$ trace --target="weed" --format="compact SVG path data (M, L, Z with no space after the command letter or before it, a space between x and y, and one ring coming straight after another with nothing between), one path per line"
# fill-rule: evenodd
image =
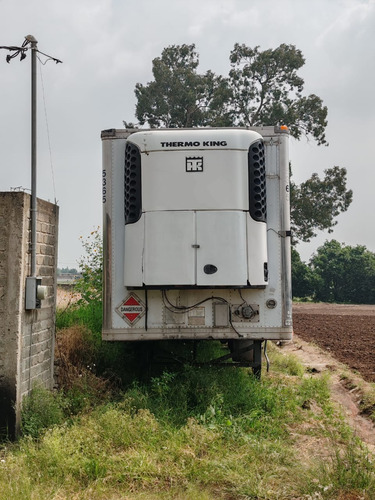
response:
M22 403L21 418L21 424L22 434L34 438L39 438L42 432L49 427L62 423L65 417L64 410L65 402L59 393L52 392L40 386L35 386L32 390L29 395L24 398Z
M92 231L88 237L80 239L85 252L84 256L81 257L79 264L81 271L81 277L76 283L75 290L80 293L81 299L77 302L81 305L88 304L101 304L102 294L102 280L103 258L103 249L101 232L99 227L98 227Z
M319 492L322 499L353 498L371 499L375 497L375 472L373 458L359 441L351 436L345 445L338 446L337 442L332 441L332 456L321 462L318 467L312 468L307 477L307 490L310 494L313 492Z
M300 406L299 401L286 385L276 383L274 379L266 379L260 382L256 379L246 370L233 367L224 368L208 367L193 367L186 365L182 370L173 373L165 372L159 377L154 377L149 385L145 384L135 383L126 393L133 409L146 408L154 414L158 420L177 427L185 426L191 417L212 429L216 428L237 436L251 432L272 436L276 439L286 435L286 424L291 416L300 412Z
M299 361L296 356L290 355L286 355L272 344L272 342L268 342L270 357L272 364L272 370L294 376L302 377L305 371L305 369Z
M309 376L302 379L298 390L298 394L300 405L307 407L309 402L314 401L318 404L323 407L331 408L330 404L326 404L330 402L329 379L329 375L324 373L321 377L317 377Z
M56 317L56 329L59 330L78 325L83 325L91 331L96 341L100 339L102 320L102 307L100 302L80 304L77 302L71 304L66 308L61 310L57 310Z

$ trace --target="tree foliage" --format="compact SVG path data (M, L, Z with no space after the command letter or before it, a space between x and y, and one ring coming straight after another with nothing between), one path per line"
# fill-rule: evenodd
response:
M314 294L314 278L313 273L311 269L307 264L302 261L300 256L297 250L292 246L291 253L292 275L292 289L293 297L304 298L312 298Z
M310 260L310 266L315 276L315 300L320 301L350 303L375 304L375 253L368 251L365 246L359 245L353 247L342 244L335 240L325 242L323 246L319 247L316 253Z
M331 234L332 228L338 223L335 219L339 214L346 211L352 201L353 194L352 190L346 190L346 178L347 172L345 168L335 167L324 170L324 178L321 180L317 173L313 173L309 179L297 186L291 178L290 185L290 193L292 232L294 242L300 240L307 242L317 235L316 230L327 230Z
M221 126L230 125L229 114L226 108L230 93L226 79L220 76L216 76L212 71L208 71L204 74L198 74L197 69L199 62L199 57L194 44L188 45L184 44L180 46L173 45L164 49L160 57L154 59L152 63L154 80L144 85L137 82L135 92L137 98L136 113L137 118L142 126L146 121L152 127L167 127L174 128L179 127L210 126Z
M152 127L254 126L286 124L292 136L298 139L303 135L313 138L319 144L326 144L325 131L327 124L327 109L320 98L314 94L307 96L303 95L304 81L298 73L305 62L302 52L293 45L281 44L278 48L261 51L258 46L252 48L236 43L230 55L231 70L228 77L217 76L211 70L203 74L198 73L199 57L194 44L169 46L163 50L161 56L152 61L154 80L144 85L137 83L135 93L137 98L136 115L141 125L147 123ZM315 236L317 230L330 230L338 223L335 219L340 213L347 210L352 200L352 191L346 189L346 169L336 166L326 170L323 180L315 173L301 185L291 184L291 210L293 242L308 241Z
M234 48L230 55L230 60L232 68L229 74L230 85L233 95L232 99L234 110L235 123L244 126L274 125L283 124L288 125L291 135L298 139L304 134L310 136L320 144L326 144L325 131L327 124L327 108L319 97L313 94L306 96L302 95L304 81L297 73L305 62L302 52L293 45L281 44L278 48L260 51L258 46L251 48L243 44L235 44Z
M293 297L312 299L316 301L340 303L375 304L375 253L367 250L365 246L359 245L354 247L342 244L335 240L331 240L324 243L311 258L309 264L302 262L298 253L294 247L292 251L292 273Z
M199 57L194 44L170 45L163 50L161 56L151 61L154 80L144 85L137 82L135 90L137 100L136 115L141 125L147 123L152 127L235 126L251 126L287 124L292 136L298 139L303 135L311 137L320 144L326 144L325 131L327 124L327 108L319 97L314 94L303 96L304 81L297 71L306 63L302 52L293 45L281 44L278 48L261 51L258 46L252 48L236 43L230 55L231 68L228 77L218 76L209 70L203 74L198 73Z
M80 237L85 253L78 262L81 272L81 277L77 282L74 290L81 294L81 298L78 304L93 303L100 303L102 298L102 283L103 261L103 248L100 227L92 231L87 238Z

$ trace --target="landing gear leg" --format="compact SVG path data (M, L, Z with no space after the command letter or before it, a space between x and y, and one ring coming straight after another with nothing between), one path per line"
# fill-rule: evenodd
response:
M252 368L253 373L256 378L260 379L261 375L262 359L262 341L260 341L256 340L255 342L254 340L254 351L253 349L254 357L254 362Z
M245 363L252 368L253 374L259 379L261 375L262 359L262 340L253 340L238 339L228 341L228 345L232 355L232 360L235 362Z

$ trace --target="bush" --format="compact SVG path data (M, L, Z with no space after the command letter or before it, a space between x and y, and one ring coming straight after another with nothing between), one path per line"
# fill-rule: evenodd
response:
M23 399L21 413L21 430L23 435L27 435L37 439L45 429L62 423L65 417L64 408L64 400L61 394L56 392L52 392L40 386L35 386L30 393L30 394Z
M102 283L103 261L103 248L102 239L98 226L98 228L92 231L86 239L81 238L82 245L85 251L85 255L79 260L79 264L82 277L77 282L74 289L81 294L80 304L93 304L91 303L101 304L102 298Z

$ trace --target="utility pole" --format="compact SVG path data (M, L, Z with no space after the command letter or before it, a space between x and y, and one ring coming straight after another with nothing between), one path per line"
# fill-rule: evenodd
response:
M40 300L44 298L45 288L41 284L41 279L36 277L36 251L37 229L37 53L43 54L48 60L52 60L58 63L63 62L38 50L37 45L37 41L33 35L27 35L21 47L15 46L0 46L0 49L6 49L13 53L6 56L6 60L9 64L11 60L19 55L21 61L26 58L26 52L31 49L31 192L30 215L31 226L30 247L30 274L26 279L26 299L25 306L26 310L32 310L40 307Z
M31 43L31 206L30 210L31 226L31 241L30 245L31 255L31 260L30 277L36 277L36 227L37 205L37 122L37 69L36 65L37 49L37 40L31 35L29 35L25 38Z

